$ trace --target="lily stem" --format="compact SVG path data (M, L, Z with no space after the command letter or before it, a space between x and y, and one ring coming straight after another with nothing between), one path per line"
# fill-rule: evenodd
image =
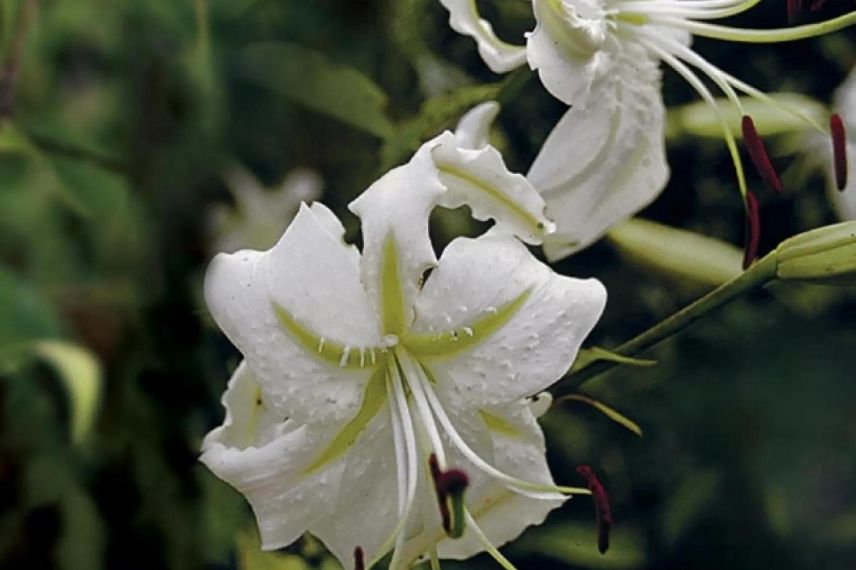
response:
M759 288L776 278L778 262L775 251L769 254L738 276L690 304L654 326L612 350L614 352L623 356L632 357L681 331L710 312L728 303L743 294ZM614 361L598 360L571 372L558 382L552 392L556 399L573 393L586 382L612 369L620 363Z

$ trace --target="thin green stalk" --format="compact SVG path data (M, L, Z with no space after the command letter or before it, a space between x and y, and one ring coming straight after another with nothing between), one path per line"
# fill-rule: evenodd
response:
M856 23L856 10L835 18L821 22L795 27L776 29L741 29L701 22L665 18L661 21L673 24L699 36L728 41L751 43L776 43L806 39L834 32L840 30Z
M439 559L436 547L432 549L430 555L430 570L441 570L440 562Z
M661 322L611 351L624 356L632 357L681 331L694 322L745 293L760 288L776 277L778 263L775 250L752 266L745 272L702 297ZM613 361L598 360L571 372L558 382L552 391L554 397L558 398L573 393L583 384L589 380L612 369L620 363Z

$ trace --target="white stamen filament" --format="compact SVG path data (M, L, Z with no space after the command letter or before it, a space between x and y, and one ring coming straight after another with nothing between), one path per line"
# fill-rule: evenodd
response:
M722 77L737 89L761 102L768 104L776 108L785 113L798 118L810 125L816 130L825 135L829 135L828 128L817 123L813 118L798 107L792 107L784 105L772 97L722 70L717 68Z
M532 498L539 499L550 499L554 497L545 497L542 493L579 494L590 494L589 490L584 488L560 486L533 482L521 479L507 474L491 465L474 452L459 434L446 413L441 403L424 375L420 373L421 377L417 379L421 384L433 412L438 421L445 431L456 448L472 463L487 474L504 482L516 491Z
M395 401L402 423L407 454L407 491L404 509L400 513L400 519L397 525L397 537L389 570L396 570L400 562L401 550L405 537L404 529L414 503L418 477L417 447L412 418L407 403L400 376L394 363L390 362L390 368L393 373L392 383Z
M468 529L473 533L489 555L506 570L517 570L515 566L506 558L500 552L490 541L478 525L468 509L465 512Z
M405 351L400 350L395 352L397 359L401 365L407 379L420 420L425 432L429 439L432 450L437 457L438 465L444 471L447 466L444 448L428 402L422 386L419 367Z
M401 419L396 406L390 400L389 407L390 421L393 433L393 439L396 463L397 475L397 483L399 515L403 514L403 510L406 503L407 477L407 466L406 461L407 453L403 437ZM386 389L388 394L393 394L393 389L392 382L388 374L386 380Z
M745 196L747 192L746 180L742 162L735 138L717 103L708 89L704 84L688 67L666 50L660 47L657 42L646 42L646 46L654 52L688 82L714 111L722 127L725 140L735 168L741 195Z
M392 419L397 464L399 492L399 521L368 567L373 568L392 547L391 570L398 570L402 562L405 526L414 502L418 477L419 455L415 421L418 417L422 444L435 454L440 468L446 469L446 455L437 422L441 425L452 443L470 462L490 476L503 482L516 492L537 499L553 499L555 494L590 494L589 489L578 487L567 487L531 482L511 476L490 465L471 449L456 430L441 404L420 364L402 348L395 348L393 352L394 358L387 360L387 391L390 396L390 415ZM476 524L470 513L466 511L467 523L488 553L506 569L516 570L510 562L502 556ZM416 419L411 413L405 388L406 384L415 407ZM439 567L436 552L432 552L432 570Z
M747 115L737 94L724 75L717 67L710 63L687 46L670 38L663 36L658 36L647 32L643 34L650 41L661 46L689 64L694 66L710 78L722 91L735 106L741 115Z
M662 15L699 20L727 18L747 11L759 4L761 0L740 0L742 1L722 6L687 6L688 2L641 2L635 1L621 4L620 12L655 17Z
M395 363L390 360L387 364L387 393L390 397L389 407L393 433L398 478L399 520L390 534L378 550L373 560L369 563L368 568L375 566L383 557L389 549L393 547L393 556L389 568L394 570L400 561L401 548L405 538L404 530L414 503L418 476L417 448L412 420L403 390L400 376Z

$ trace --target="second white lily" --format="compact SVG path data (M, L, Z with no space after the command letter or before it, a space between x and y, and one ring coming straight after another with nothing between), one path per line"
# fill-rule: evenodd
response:
M502 73L528 63L551 94L572 107L552 131L528 175L529 179L543 194L558 231L547 241L546 254L552 259L561 258L590 244L614 223L628 217L652 201L665 186L669 175L664 148L664 111L659 64L663 62L684 78L719 115L716 101L697 73L710 78L744 116L738 91L771 105L777 104L760 91L711 64L689 46L692 35L745 43L783 42L821 35L856 23L856 11L826 22L784 29L738 29L707 22L737 15L757 5L761 0L531 0L537 27L526 35L526 46L509 44L497 37L489 23L480 17L474 0L439 0L450 11L450 24L456 31L475 38L481 56L493 71ZM724 137L736 169L739 189L748 207L747 189L741 157L731 128L721 119ZM757 164L765 160L760 141L754 141L749 153ZM827 135L829 130L803 115L806 124ZM766 163L758 166L765 178L776 177ZM750 119L745 129L751 139Z

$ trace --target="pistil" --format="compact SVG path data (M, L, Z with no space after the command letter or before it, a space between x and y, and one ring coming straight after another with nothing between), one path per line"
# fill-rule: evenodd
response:
M434 485L436 496L440 511L443 529L450 538L459 538L463 535L465 528L465 522L464 511L465 507L464 494L469 484L469 478L463 470L457 469L440 470L436 454L431 454L429 461L429 469Z

